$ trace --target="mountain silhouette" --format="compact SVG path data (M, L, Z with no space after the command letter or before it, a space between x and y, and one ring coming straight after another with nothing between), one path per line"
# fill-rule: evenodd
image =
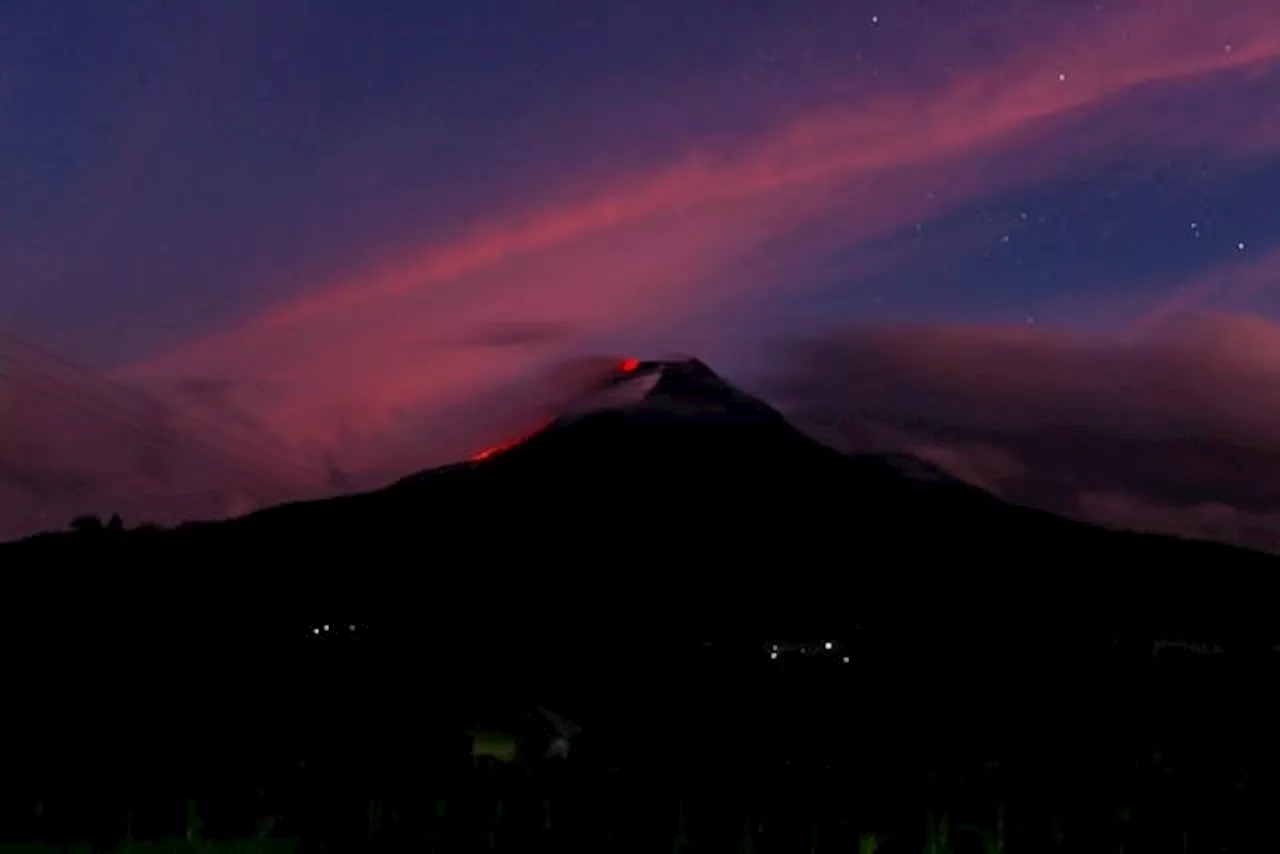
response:
M604 730L631 761L740 748L759 739L776 707L761 695L767 638L837 638L851 658L808 726L839 743L831 749L891 765L893 750L1006 749L1020 723L1053 708L1054 721L1072 720L1074 745L1115 726L1115 714L1103 720L1099 695L1128 690L1132 675L1116 670L1112 645L1170 637L1217 643L1233 667L1271 668L1279 638L1271 604L1278 564L1274 556L1213 543L1103 529L1013 505L911 456L846 456L797 431L776 409L729 384L699 360L627 361L563 415L515 445L481 452L472 460L414 474L379 491L285 505L222 522L187 524L171 530L53 532L0 546L12 642L33 649L39 635L41 661L22 671L33 725L85 732L81 744L99 763L109 735L66 716L102 707L127 720L125 694L105 687L130 672L135 691L166 697L174 710L163 726L203 726L217 718L214 744L201 753L204 773L231 774L267 743L278 754L295 720L311 713L294 697L295 660L311 625L328 620L369 624L369 751L374 776L411 788L443 760L436 732L519 716L544 702L583 726L582 751ZM231 682L263 699L257 717L230 700L211 700L208 685ZM708 641L730 651L714 673L690 664ZM1233 681L1246 714L1263 718L1262 690ZM1130 723L1153 704L1128 692ZM732 748L707 746L708 728L720 727ZM905 720L929 719L908 737ZM888 726L902 739L867 735Z

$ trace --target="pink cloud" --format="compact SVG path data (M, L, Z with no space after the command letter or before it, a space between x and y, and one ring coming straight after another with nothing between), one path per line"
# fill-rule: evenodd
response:
M1280 284L1280 248L1247 257L1242 262L1221 266L1192 281L1179 284L1171 289L1172 294L1133 320L1127 330L1130 337L1154 333L1172 324L1176 324L1190 314L1226 304L1238 309L1246 309L1250 301Z
M953 77L946 86L922 92L905 90L816 109L759 138L740 141L731 153L703 149L670 166L618 178L609 188L592 193L566 189L562 196L592 200L544 209L514 222L498 222L465 239L446 245L432 244L375 261L351 277L320 285L315 294L261 314L231 335L263 334L311 318L343 312L355 304L451 282L510 258L572 243L590 235L709 204L767 195L828 181L842 182L881 172L942 163L1006 145L1009 137L1042 121L1100 107L1109 99L1147 84L1193 82L1198 76L1251 67L1280 57L1280 33L1265 25L1272 11L1262 2L1242 0L1213 11L1213 28L1237 35L1229 53L1193 11L1141 2L1113 10L1105 27L1048 30L1052 41L1002 58L1002 64ZM1147 134L1150 115L1137 122L1114 116L1120 134ZM1189 123L1187 127L1212 134L1206 123ZM863 202L878 205L891 200L880 197ZM214 342L195 342L189 349L197 350Z

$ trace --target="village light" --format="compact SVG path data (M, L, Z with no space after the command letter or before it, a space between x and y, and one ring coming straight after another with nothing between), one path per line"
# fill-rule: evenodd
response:
M826 650L830 650L833 649L833 643L831 642L826 642L824 645Z

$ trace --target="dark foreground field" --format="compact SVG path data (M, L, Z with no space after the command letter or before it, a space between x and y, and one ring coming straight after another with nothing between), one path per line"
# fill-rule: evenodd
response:
M572 764L532 767L481 761L438 798L413 803L357 802L326 804L326 815L310 812L300 802L298 815L260 821L257 835L232 839L201 815L197 803L187 805L188 835L147 841L127 834L115 845L90 847L87 842L3 846L1 852L70 850L255 852L287 854L297 851L523 852L528 851L859 852L1166 852L1250 851L1252 778L1225 767L1210 768L1212 758L1156 751L1116 762L1087 779L1072 771L1070 780L1046 786L1052 768L993 761L965 768L909 769L881 782L904 796L909 788L916 808L876 816L862 803L802 786L794 796L667 798L620 773L579 777Z
M998 713L981 692L914 692L910 703L849 689L840 655L813 669L762 666L755 702L717 722L706 715L708 703L682 709L674 700L698 678L717 694L744 674L717 678L703 668L673 687L669 717L629 740L626 728L644 723L625 716L614 717L612 739L587 729L574 740L568 760L542 759L528 741L510 763L472 755L475 745L465 733L438 739L433 767L418 766L413 795L392 794L374 776L351 717L334 713L280 752L305 753L305 767L272 775L262 796L230 797L222 783L217 796L201 800L177 791L114 817L112 834L100 833L91 850L255 851L286 854L296 851L545 852L934 852L1175 852L1266 851L1265 826L1276 817L1268 802L1268 746L1249 741L1259 716L1236 708L1248 695L1229 686L1258 668L1228 668L1227 656L1152 659L1149 654L1097 670L1101 709L1090 722L1076 717L1090 705L1063 698L1061 708L1019 709L1027 718L996 739L966 708ZM42 815L30 814L27 838L66 848L76 840L51 830L64 803L44 803ZM246 814L257 797L258 815Z

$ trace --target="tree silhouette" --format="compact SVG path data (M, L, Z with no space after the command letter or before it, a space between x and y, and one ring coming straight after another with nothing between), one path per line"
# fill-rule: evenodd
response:
M122 532L124 528L122 520L118 513L116 513L111 516L107 526L108 530L114 533Z
M83 515L72 520L71 527L74 531L81 532L92 532L102 530L103 524L100 518L95 515Z

